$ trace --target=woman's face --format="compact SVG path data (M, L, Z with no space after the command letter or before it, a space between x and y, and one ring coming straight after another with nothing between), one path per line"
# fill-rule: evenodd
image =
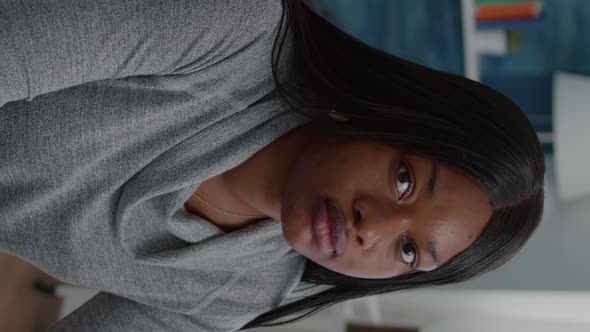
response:
M321 136L306 147L290 169L281 204L281 218L284 235L289 244L298 252L323 267L345 275L361 278L388 278L416 271L431 271L469 247L481 233L491 217L489 198L473 181L442 163L405 152L399 148L372 139L332 134ZM337 240L338 253L334 254L331 247L319 240L321 231L314 227L312 209L326 197L343 216L342 229L343 239ZM334 232L334 226L325 232Z

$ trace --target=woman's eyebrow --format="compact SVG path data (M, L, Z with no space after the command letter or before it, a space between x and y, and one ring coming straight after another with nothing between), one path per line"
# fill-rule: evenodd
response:
M437 181L438 174L436 161L433 161L433 165L429 181L426 188L425 199L430 200L431 200L434 194L435 189Z
M437 265L440 265L439 260L439 256L436 249L436 245L434 241L431 239L430 238L427 242L427 250L430 254Z

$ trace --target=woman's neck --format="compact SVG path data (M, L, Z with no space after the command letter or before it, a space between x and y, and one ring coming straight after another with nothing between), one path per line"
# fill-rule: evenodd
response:
M221 179L227 189L237 198L262 215L265 215L276 220L281 220L281 200L283 191L290 168L301 152L320 132L320 128L314 124L308 124L297 128L280 137L256 153L241 164L223 173Z

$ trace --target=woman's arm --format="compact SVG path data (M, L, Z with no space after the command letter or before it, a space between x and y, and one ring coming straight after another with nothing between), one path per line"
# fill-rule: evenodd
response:
M25 99L30 100L39 95L98 80L123 78L128 76L182 74L193 72L235 52L250 41L243 39L245 29L256 29L265 21L251 14L257 11L254 7L273 2L268 0L252 1L181 0L170 1L154 0L0 0L0 107L9 102Z

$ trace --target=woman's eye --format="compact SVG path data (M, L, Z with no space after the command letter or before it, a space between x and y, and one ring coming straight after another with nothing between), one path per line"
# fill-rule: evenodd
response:
M411 175L408 168L405 163L403 163L400 168L397 175L396 181L397 185L398 199L400 199L405 196L411 187L412 182Z
M406 263L410 265L414 264L416 260L416 250L413 244L409 242L406 242L402 247L401 256L402 260Z

